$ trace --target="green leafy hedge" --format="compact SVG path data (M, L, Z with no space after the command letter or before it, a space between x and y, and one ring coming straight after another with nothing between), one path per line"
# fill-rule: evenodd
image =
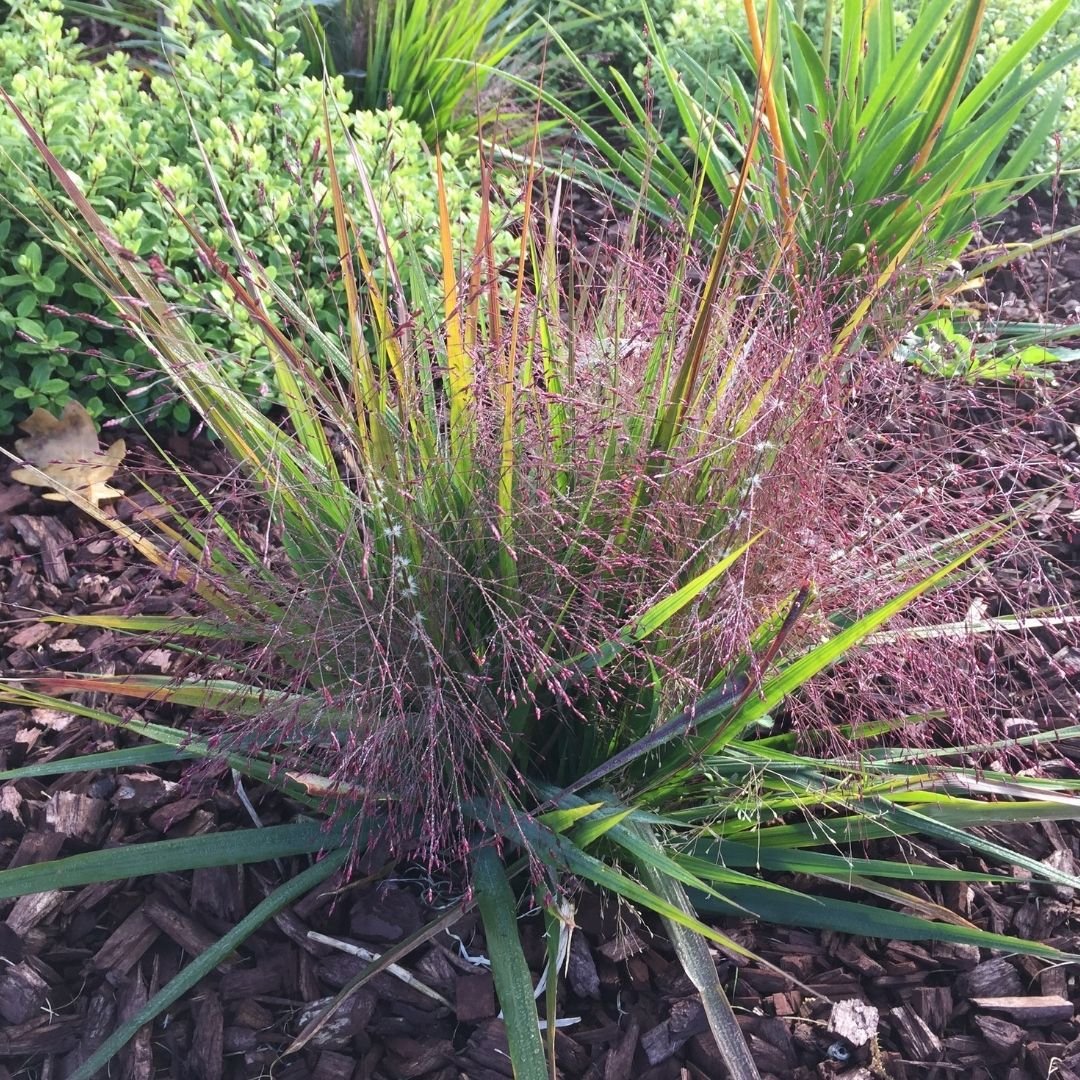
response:
M157 184L164 184L227 260L233 258L201 152L207 156L244 247L332 333L337 333L341 294L336 284L336 248L326 186L321 81L303 75L304 59L293 51L296 31L273 32L265 65L238 56L229 38L190 18L188 3L176 0L170 13L185 48L173 57L175 77L145 76L118 53L95 65L85 58L54 7L35 0L18 0L0 31L0 84L6 87L129 250L158 270L168 298L190 308L198 334L222 350L222 375L270 405L265 350L236 303L207 281L187 231L171 212ZM57 407L76 397L98 418L126 418L130 412L182 428L191 420L187 405L163 398L153 355L114 322L103 296L76 268L40 238L45 221L32 189L58 193L45 168L6 108L0 110L0 160L5 181L0 200L0 432L38 406ZM350 114L345 118L395 246L414 246L433 263L439 258L435 166L416 126L392 111ZM442 153L454 220L463 229L479 211L478 173L448 135ZM374 228L344 139L335 150L363 243L374 250ZM332 83L333 104L346 113L349 98L338 79Z

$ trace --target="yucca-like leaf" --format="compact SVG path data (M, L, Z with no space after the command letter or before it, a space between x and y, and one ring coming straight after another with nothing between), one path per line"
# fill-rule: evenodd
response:
M734 1080L757 1080L760 1074L753 1060L734 1013L717 977L716 965L709 951L706 939L678 921L665 918L665 924L681 966L699 993L711 1031L725 1063ZM644 879L653 891L688 915L694 915L694 910L681 884L656 863L665 853L646 827L635 826L641 841L649 847L652 856L640 859L638 865Z
M128 845L0 871L0 899L132 877L219 866L259 862L301 854L315 853L341 843L342 831L329 832L320 823L313 822L217 833L212 835Z
M483 921L485 936L499 1003L504 1015L513 1064L515 1080L547 1080L548 1074L529 969L526 963L517 927L516 904L502 863L492 848L484 847L473 857L473 878L477 902Z

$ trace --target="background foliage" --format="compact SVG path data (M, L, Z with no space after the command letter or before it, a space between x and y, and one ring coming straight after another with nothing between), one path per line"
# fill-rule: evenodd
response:
M57 5L20 4L0 30L0 81L26 109L97 210L108 218L125 249L161 268L164 295L189 308L194 327L220 348L221 372L262 405L271 405L265 348L242 309L207 277L188 232L167 209L159 183L174 194L179 210L203 226L213 248L227 248L208 162L243 245L329 333L337 331L343 295L334 280L335 246L325 175L321 81L305 74L305 59L293 50L298 30L271 31L265 65L237 53L228 34L179 18L186 5L178 4L172 33L185 47L173 54L174 71L145 78L120 52L97 64L82 56L74 33L63 29ZM42 238L45 219L30 193L31 183L55 190L40 159L5 112L0 115L0 161L8 178L0 204L0 345L6 362L0 378L0 432L36 406L59 406L74 396L100 419L125 418L129 409L183 428L191 417L186 403L169 400L151 352L111 319L101 291ZM413 247L431 263L438 254L438 214L430 199L437 169L417 127L396 111L352 112L341 79L331 82L332 104L342 112L341 148L351 137L384 217L391 251ZM479 207L476 159L456 160L457 136L449 135L443 151L449 214L458 227L475 218ZM342 181L353 199L362 199L352 155L341 153ZM361 217L357 226L368 243L374 243L374 223Z

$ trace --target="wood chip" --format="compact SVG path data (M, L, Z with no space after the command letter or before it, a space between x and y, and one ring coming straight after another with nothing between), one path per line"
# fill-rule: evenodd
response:
M970 998L977 997L1000 997L1021 995L1023 991L1020 976L1012 963L1004 958L997 958L979 964L956 981L956 989L959 995Z
M224 1016L220 998L217 994L208 991L201 996L196 1005L194 1012L195 1027L191 1051L191 1062L194 1075L199 1080L221 1080L224 1068L223 1046Z
M636 1018L632 1019L616 1045L610 1050L604 1064L603 1080L630 1080L633 1074L633 1061L638 1042L640 1031L640 1026Z
M28 931L47 919L63 902L66 893L57 890L26 894L18 898L13 905L5 921L7 926L21 937L26 935Z
M16 964L0 963L0 1015L8 1024L17 1025L30 1021L41 1009L47 999L49 988L44 979L26 962Z
M56 832L65 836L75 837L84 840L90 840L94 835L100 823L106 804L104 800L74 792L57 791L45 806L45 822Z
M891 1009L889 1014L906 1055L909 1059L920 1062L937 1062L942 1054L943 1047L941 1042L917 1013L907 1005Z
M998 1063L1011 1060L1019 1050L1026 1036L1025 1029L1002 1018L990 1015L979 1015L974 1018L974 1024L988 1045L990 1057Z
M143 914L163 932L192 955L198 955L216 943L219 937L188 915L180 911L172 905L159 893L153 893L143 905ZM235 964L235 961L224 961L218 965L218 971L224 971Z
M498 1013L493 979L489 971L476 975L458 976L455 981L455 1014L461 1023L472 1023L495 1017Z
M1073 1003L1064 998L1056 996L1001 996L972 998L971 1002L975 1009L1003 1013L1022 1026L1047 1026L1058 1022L1072 1020L1075 1011Z
M54 585L66 585L70 579L71 573L64 552L74 546L74 538L70 531L58 518L15 515L8 520L28 549L40 552L42 568L46 580Z
M61 631L61 626L38 622L23 628L15 633L7 640L10 647L32 649L44 643Z
M863 1001L856 999L847 999L833 1004L827 1024L828 1031L845 1040L855 1047L866 1046L878 1033L880 1014L877 1008Z
M128 973L139 961L146 951L162 932L146 915L140 907L129 915L108 938L91 960L92 965L99 970L107 971L122 975Z

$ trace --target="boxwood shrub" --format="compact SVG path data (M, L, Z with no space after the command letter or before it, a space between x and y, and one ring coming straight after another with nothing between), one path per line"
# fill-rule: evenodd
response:
M145 73L119 52L96 63L84 56L74 32L65 29L56 4L17 0L0 31L0 79L129 250L159 271L172 299L190 309L197 332L220 349L223 378L235 380L263 403L272 404L264 348L245 317L203 271L188 233L173 215L157 185L163 183L224 256L232 255L199 144L210 162L244 247L333 332L338 328L335 242L323 158L322 82L304 75L304 59L292 49L297 31L271 32L266 65L238 55L228 38L193 19L188 0L170 0L173 30L185 47L174 54L172 76ZM0 433L37 406L58 407L75 397L103 421L138 416L183 429L191 420L186 405L171 401L150 353L115 322L100 292L42 237L51 233L32 193L35 186L58 196L42 162L5 107L0 114L0 321ZM417 128L394 111L348 113L348 95L338 79L329 86L374 186L393 245L413 244L434 263L439 257L434 161ZM454 220L462 229L479 213L478 169L449 136L442 152ZM358 187L359 179L342 135L336 149L342 176L352 194L361 240L373 250L375 228Z

